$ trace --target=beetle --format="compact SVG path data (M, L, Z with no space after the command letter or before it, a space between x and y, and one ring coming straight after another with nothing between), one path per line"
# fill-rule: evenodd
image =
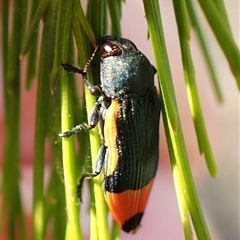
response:
M94 173L84 173L78 185L78 195L81 199L81 190L84 178L92 178L100 174L104 164L103 188L106 201L113 217L122 230L126 232L134 232L139 227L147 202L156 172L158 167L159 127L161 104L159 92L154 84L154 76L156 71L144 54L139 51L133 42L128 39L110 36L102 36L92 56L83 70L66 63L60 65L69 72L81 74L83 77L83 82L88 88L91 94L98 97L89 120L89 124L83 123L59 134L62 137L67 138L79 131L83 130L89 130L99 124L100 134L102 140L102 144L99 150ZM87 68L98 50L100 53L100 85L91 86L87 79Z

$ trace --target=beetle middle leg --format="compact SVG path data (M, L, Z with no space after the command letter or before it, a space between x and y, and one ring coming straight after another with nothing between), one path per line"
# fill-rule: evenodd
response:
M90 116L89 125L85 123L84 122L76 126L61 133L59 133L59 136L63 138L67 138L81 131L82 130L90 130L95 127L98 123L100 118L100 113L99 113L101 105L101 102L99 101L97 101L94 106L92 110L92 112Z
M100 116L99 112L101 104L102 98L103 97L99 97L103 94L99 86L97 85L90 85L90 84L87 79L86 66L83 70L76 67L68 63L61 63L61 66L67 71L73 73L77 73L82 75L83 77L83 81L86 86L89 90L92 95L99 98L97 102L95 103L94 107L90 116L90 124L88 125L85 123L80 124L72 128L61 133L59 133L59 136L63 138L67 138L73 135L82 130L89 130L95 127L97 124L99 120Z
M61 133L59 133L59 136L63 138L68 138L73 135L82 130L90 130L92 127L88 125L84 122L81 124L77 125L74 127Z

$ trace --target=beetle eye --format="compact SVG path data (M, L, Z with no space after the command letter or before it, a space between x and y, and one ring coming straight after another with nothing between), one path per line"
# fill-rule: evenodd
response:
M117 56L122 54L122 50L116 45L110 42L108 42L106 43L101 45L100 48L100 53L102 58L105 58L111 56Z

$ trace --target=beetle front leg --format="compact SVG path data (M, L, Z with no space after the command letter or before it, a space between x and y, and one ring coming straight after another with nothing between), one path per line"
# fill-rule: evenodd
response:
M82 75L83 79L83 81L86 86L89 90L92 95L97 97L101 96L102 92L99 86L98 85L94 85L92 86L89 82L87 78L87 75L86 68L82 69L76 67L68 63L61 63L61 67L65 68L63 69L71 73L76 73Z

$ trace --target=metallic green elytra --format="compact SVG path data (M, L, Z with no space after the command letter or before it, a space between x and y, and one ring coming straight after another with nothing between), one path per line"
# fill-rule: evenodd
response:
M154 75L156 71L147 58L137 48L130 40L122 38L109 36L104 36L100 40L98 45L92 57L83 70L75 67L67 63L61 65L67 71L82 74L84 83L92 94L98 98L89 120L89 124L83 123L58 135L62 137L69 137L82 129L89 130L93 128L99 123L100 127L100 134L102 138L102 144L99 151L94 173L84 173L78 186L78 195L81 199L81 189L84 178L92 178L98 175L104 164L103 189L107 203L114 219L123 230L127 232L136 231L140 224L157 169L159 152L159 123L161 106L159 94L154 83ZM87 79L87 68L97 51L100 51L100 85L91 86Z

